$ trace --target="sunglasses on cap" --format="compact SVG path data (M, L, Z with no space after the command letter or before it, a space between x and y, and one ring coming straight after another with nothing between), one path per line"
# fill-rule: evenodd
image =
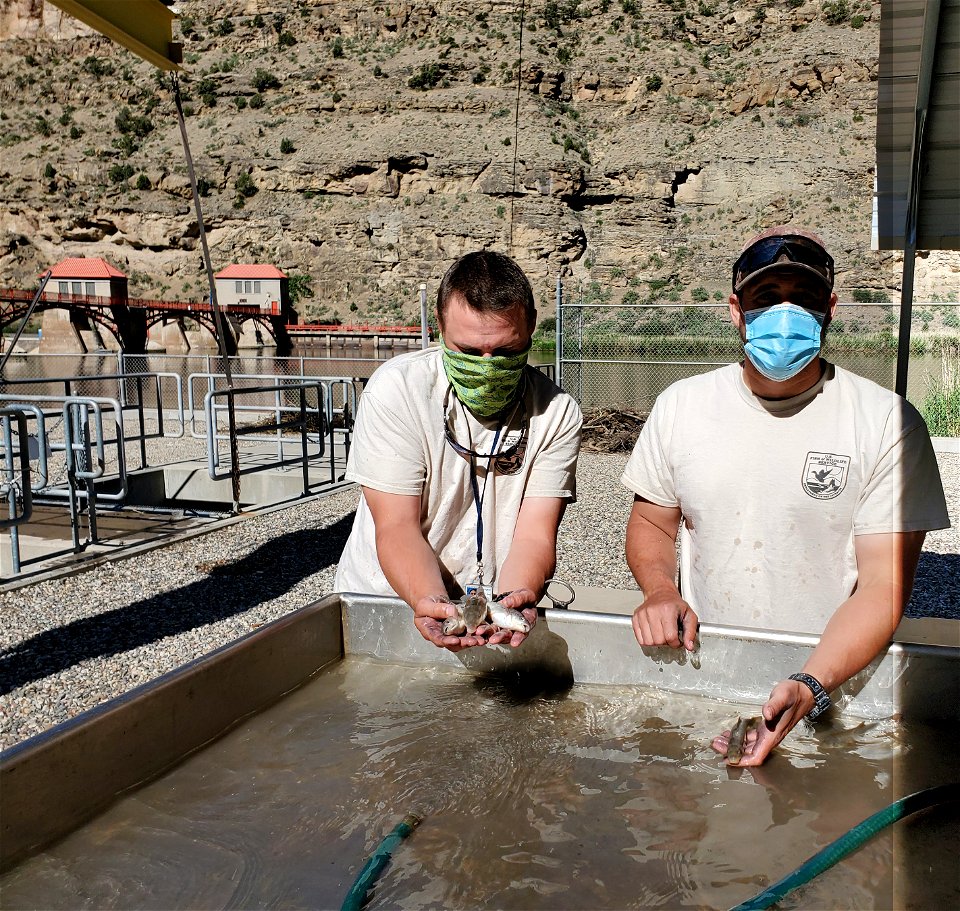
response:
M811 270L821 277L831 290L834 283L834 260L824 248L814 241L801 235L780 235L764 238L743 251L734 264L732 283L735 294L751 276L771 266L793 263ZM785 256L789 263L781 262Z

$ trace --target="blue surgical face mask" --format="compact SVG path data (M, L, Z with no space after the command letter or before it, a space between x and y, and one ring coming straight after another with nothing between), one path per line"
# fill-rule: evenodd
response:
M795 376L809 364L819 353L821 345L822 326L826 314L813 312L796 305L786 303L744 312L746 331L745 352L750 361L763 376L775 382L783 382Z

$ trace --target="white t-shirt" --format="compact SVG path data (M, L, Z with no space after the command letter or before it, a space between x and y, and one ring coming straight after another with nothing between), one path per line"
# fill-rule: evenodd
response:
M682 509L680 590L703 622L821 634L833 611L853 592L857 579L855 535L939 529L950 526L936 460L924 422L913 406L877 384L828 363L819 383L791 400L769 401L754 396L744 383L741 365L735 364L675 383L659 396L621 478L626 487L655 504Z
M449 594L456 595L476 577L477 515L469 459L457 453L444 437L444 403L448 388L439 347L393 358L377 369L361 396L346 476L350 480L379 491L421 497L421 530L438 558ZM523 497L559 497L573 502L582 417L577 403L536 369L526 367L524 400L528 424L522 463L514 475L493 470L488 479L486 459L475 459L478 490L482 498L484 582L494 586L510 547ZM362 495L354 523L339 563L335 583L337 591L395 595L378 562L373 519ZM498 422L478 420L451 395L447 403L456 442L477 452L490 453ZM523 409L518 409L498 439L497 452L505 452L521 437Z

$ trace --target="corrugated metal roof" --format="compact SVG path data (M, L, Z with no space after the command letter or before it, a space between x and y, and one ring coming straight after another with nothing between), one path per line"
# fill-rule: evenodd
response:
M215 278L234 279L287 279L286 274L273 265L263 264L233 264L216 273Z
M877 242L880 249L960 249L960 0L883 0L880 30L880 44L877 133ZM917 184L916 237L914 244L907 224L912 180Z
M126 278L126 275L101 258L67 258L60 262L51 269L51 278L64 279L76 278L91 279Z

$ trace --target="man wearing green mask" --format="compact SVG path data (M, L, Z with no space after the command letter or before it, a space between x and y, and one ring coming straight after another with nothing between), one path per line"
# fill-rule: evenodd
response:
M521 645L527 633L482 626L472 634L444 634L442 625L457 612L451 603L478 585L505 607L522 612L529 626L536 621L536 605L555 566L557 532L566 504L575 500L575 474L582 418L576 402L526 362L537 317L531 285L517 263L503 254L485 250L460 257L446 272L437 294L437 316L442 345L394 358L376 370L361 399L346 477L361 485L362 493L353 528L338 566L336 590L398 596L413 608L415 625L425 639L451 651L482 644Z

